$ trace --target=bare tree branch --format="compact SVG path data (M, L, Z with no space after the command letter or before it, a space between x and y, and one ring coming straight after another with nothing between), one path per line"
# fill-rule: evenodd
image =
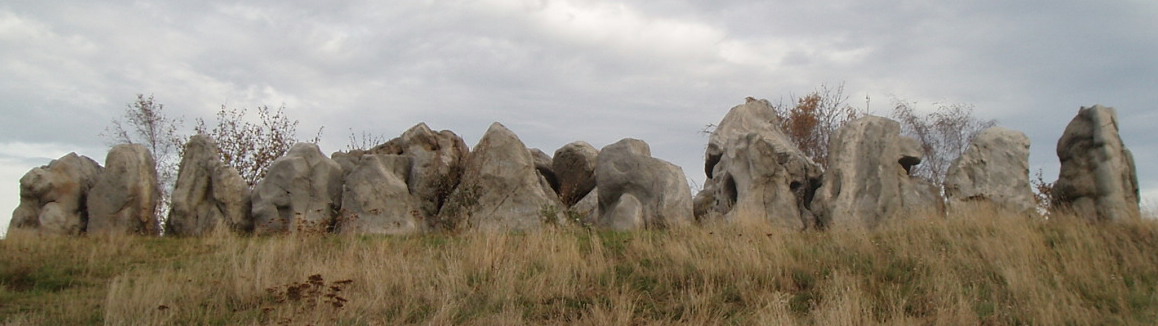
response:
M962 155L976 135L985 129L996 125L996 120L982 120L973 116L973 106L966 104L954 104L934 103L934 112L924 115L915 112L916 103L894 98L894 109L891 116L902 124L902 133L915 138L921 143L925 156L921 163L914 167L912 173L937 185L941 185L952 162Z
M120 119L112 121L111 125L105 129L101 136L108 140L110 146L118 144L140 144L148 148L154 157L156 171L158 178L158 187L156 191L160 194L161 202L157 209L158 216L165 216L169 206L171 190L174 186L177 173L177 167L185 137L177 133L182 123L182 119L168 117L164 109L164 105L156 102L152 94L147 97L139 93L136 100L128 105Z
M204 120L199 119L195 128L196 133L209 135L216 140L221 150L222 160L228 165L236 168L251 187L266 176L266 171L273 161L282 156L297 142L296 132L299 121L289 119L284 112L284 105L274 110L267 106L257 107L258 123L247 122L248 110L244 108L228 108L223 105L217 115L217 124L210 130ZM322 131L319 128L318 135L306 142L318 142Z

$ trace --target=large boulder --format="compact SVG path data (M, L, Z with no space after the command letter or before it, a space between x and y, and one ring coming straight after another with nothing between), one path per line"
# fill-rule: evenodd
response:
M693 221L692 200L689 187L682 169L668 162L651 157L649 145L639 139L623 139L602 149L598 156L596 172L596 183L598 187L598 217L596 224L602 227L619 230L647 228L660 228L687 225Z
M174 190L172 192L169 216L166 222L166 234L182 236L198 236L212 233L219 228L227 229L237 232L252 232L253 222L249 217L249 188L246 182L235 168L228 166L221 160L220 150L212 138L206 135L194 135L185 145Z
M731 109L711 133L705 154L705 172L707 177L712 178L715 166L722 158L729 142L750 133L778 129L778 117L768 101L764 99L757 100L749 97L744 104Z
M557 223L559 218L556 213L561 205L556 196L543 186L547 182L537 173L531 153L514 133L501 124L495 122L489 128L467 159L461 182L443 207L440 216L451 227L463 227L487 230L531 230L540 228L549 223Z
M418 199L410 194L405 180L411 169L411 158L407 156L382 154L368 154L362 156L344 178L341 209L336 228L340 233L377 234L391 234L395 235L416 233L422 231Z
M24 229L34 229L46 234L77 235L84 232L88 218L86 203L88 194L103 170L98 163L87 157L70 153L60 158L52 161L47 165L32 169L20 179L20 205L14 210L9 230Z
M1059 207L1071 209L1076 215L1093 220L1122 220L1139 218L1139 190L1133 156L1120 139L1116 112L1113 108L1096 105L1092 107L1082 107L1075 118L1070 122L1058 142L1056 151L1061 163L1059 178L1054 185L1055 203Z
M732 108L712 134L706 155L709 177L695 201L696 216L702 220L720 216L729 221L744 220L764 220L784 228L798 230L810 227L814 224L814 219L808 207L814 191L818 186L823 169L797 148L789 138L779 128L774 110L765 100L750 100L746 103Z
M342 186L342 170L339 164L323 155L317 145L308 143L297 143L285 155L271 163L266 176L255 186L251 196L255 233L260 234L306 232L328 232L332 227L341 202Z
M990 127L979 133L960 157L952 163L944 180L945 192L950 208L958 207L967 202L987 202L1002 210L1020 214L1034 214L1036 205L1029 180L1029 156L1030 140L1024 133L1001 127Z
M909 174L913 165L919 164L922 156L917 142L900 135L900 124L893 120L872 116L866 116L850 122L840 128L830 142L829 165L823 176L822 186L816 191L811 207L820 226L828 228L872 228L888 220L942 213L944 208L939 192L939 187Z
M448 130L436 132L432 130L424 123L420 123L406 131L399 137L365 151L353 151L343 156L350 156L343 164L348 173L355 163L359 161L362 154L385 154L406 156L411 158L411 168L405 179L410 193L419 199L419 212L425 217L433 217L437 215L451 193L459 184L469 150L462 138Z
M587 142L578 141L567 144L555 151L552 162L552 169L558 180L558 194L564 205L571 207L575 205L585 197L596 187L595 180L595 169L599 150Z
M149 150L141 144L121 144L113 147L107 155L105 168L89 193L87 200L89 215L87 230L88 234L121 235L129 234L150 235L160 235L160 226L157 212L160 196L155 161Z

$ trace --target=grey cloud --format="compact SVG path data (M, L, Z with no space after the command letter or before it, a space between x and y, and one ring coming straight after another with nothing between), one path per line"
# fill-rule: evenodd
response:
M344 149L350 129L393 137L417 122L458 132L473 146L491 120L504 122L530 145L549 152L570 141L587 140L598 147L628 136L651 142L655 155L681 165L693 179L702 180L703 125L716 122L746 96L777 100L806 93L820 83L845 83L851 104L861 106L868 95L875 113L888 115L890 94L929 105L936 101L973 103L979 116L1000 119L1003 125L1025 131L1033 140L1033 165L1045 168L1048 179L1057 174L1053 145L1079 106L1099 103L1118 107L1124 136L1139 162L1158 160L1158 137L1147 131L1158 95L1151 90L1158 63L1148 57L1158 50L1156 7L1138 2L1035 1L1031 2L983 1L943 3L916 1L635 1L619 2L523 2L505 10L494 1L345 1L331 2L281 1L157 3L128 2L20 3L0 7L0 19L22 18L34 32L17 38L19 31L0 29L0 71L11 77L0 80L0 107L7 117L0 123L0 140L69 142L85 147L100 145L99 133L136 93L151 93L185 119L210 118L221 104L238 107L286 104L289 115L302 120L302 136L324 125L323 150ZM1141 176L1143 187L1158 187L1158 175L1143 168ZM593 25L581 20L585 14L598 16ZM625 29L602 34L610 27Z

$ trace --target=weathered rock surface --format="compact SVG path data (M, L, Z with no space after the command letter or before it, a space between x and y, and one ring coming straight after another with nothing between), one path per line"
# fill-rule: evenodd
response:
M271 164L265 177L255 186L251 196L255 233L263 234L305 231L310 232L325 232L332 228L341 202L342 184L342 170L339 164L323 155L317 145L308 143L297 143L286 154Z
M574 206L585 197L596 187L595 178L595 171L599 150L587 142L578 141L567 144L555 151L552 163L552 169L558 179L559 186L558 191L559 197L566 206Z
M1030 140L1024 133L1001 127L992 127L984 130L977 135L961 157L954 161L948 171L945 181L945 192L950 208L969 202L980 201L990 203L999 209L1019 214L1033 214L1035 210L1034 197L1029 180L1029 156Z
M887 220L942 213L943 209L938 187L908 174L911 167L920 162L920 151L917 142L906 139L900 135L901 127L896 121L874 116L867 116L848 123L837 131L830 144L829 169L824 173L822 186L816 191L811 207L822 227L833 228L872 228Z
M599 154L596 171L596 183L598 187L598 211L600 215L596 224L608 228L619 230L647 228L658 228L687 225L693 221L692 208L692 200L689 187L682 169L668 162L651 157L650 148L645 142L637 139L623 139L602 149Z
M197 135L190 138L185 147L171 201L169 216L166 222L166 234L182 236L199 236L213 233L219 228L225 228L237 232L252 232L253 222L249 217L249 192L248 185L235 168L225 165L220 158L220 149L210 137L205 135Z
M160 200L157 175L154 158L145 146L138 144L121 144L113 147L107 155L105 168L90 191L86 201L89 214L87 229L88 234L122 235L129 234L160 235L160 226L157 214L157 206Z
M567 208L567 210L571 216L575 217L575 222L585 225L595 225L599 219L598 206L598 188L594 188L584 197L573 205Z
M419 208L419 200L410 194L406 181L407 176L411 170L411 157L407 156L382 154L383 155L368 154L362 155L350 171L345 175L343 189L341 210L336 229L341 233L376 234L410 234L422 231Z
M32 169L20 179L20 204L15 210L8 230L23 229L35 229L47 234L76 235L84 232L88 218L86 203L87 196L102 170L98 163L87 157L80 156L75 153L71 153L52 161L47 165Z
M531 230L540 228L549 223L559 222L559 216L544 216L546 212L558 212L561 205L556 196L543 186L543 178L537 173L531 153L514 133L501 124L495 122L489 128L467 159L461 182L442 209L441 218L453 226L474 228L484 230Z
M558 195L560 185L556 174L553 170L552 163L552 158L547 154L541 150L536 148L529 149L536 170L542 178L543 185L550 193Z
M705 172L707 177L712 177L715 165L719 163L724 154L726 147L731 140L739 138L749 133L776 129L778 119L769 102L763 99L759 100L748 98L745 104L735 107L729 111L717 126L710 136L705 155Z
M1076 116L1067 126L1057 145L1057 154L1061 163L1059 178L1054 186L1056 205L1071 209L1079 216L1099 220L1120 220L1140 218L1138 186L1136 171L1132 154L1124 145L1118 133L1118 124L1116 112L1113 108L1096 105L1081 108Z
M412 160L411 169L405 179L410 193L419 199L419 212L426 217L433 217L437 215L450 194L459 184L469 150L462 138L450 131L446 130L435 132L424 123L420 123L406 131L399 137L366 151L354 151L348 154L353 158L348 163L347 171L353 168L353 164L364 154L387 154L407 156Z
M712 134L706 155L707 161L706 168L710 170L704 188L696 197L694 206L697 218L710 220L712 216L722 216L725 220L734 221L744 219L766 220L777 226L797 230L808 228L814 224L814 219L808 207L814 191L819 185L822 169L795 146L779 127L774 109L764 100L750 100L746 103L732 108Z

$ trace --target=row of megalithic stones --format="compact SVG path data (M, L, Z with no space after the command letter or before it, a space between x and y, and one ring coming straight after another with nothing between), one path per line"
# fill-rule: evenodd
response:
M701 192L693 196L681 168L651 156L648 144L638 139L625 139L598 149L583 141L567 144L550 156L540 150L526 148L517 136L498 122L493 124L472 150L452 131L435 132L421 123L393 140L370 149L334 153L327 159L315 144L298 143L270 166L265 177L251 188L234 168L224 165L214 141L205 135L193 136L185 147L164 228L165 235L193 236L225 231L262 234L313 232L407 234L445 230L532 230L551 225L578 224L619 230L658 228L714 222L761 221L788 229L870 228L889 220L943 215L952 210L983 205L1014 215L1039 215L1028 177L1029 140L1023 133L997 126L982 131L951 167L943 185L933 185L909 173L924 158L917 140L902 136L899 122L869 115L847 123L831 137L827 169L807 158L779 129L776 114L767 101L750 99L729 111L711 135L705 155L707 179ZM145 146L129 144L112 147L103 167L91 159L72 153L30 171L20 181L21 204L13 213L10 229L56 234L163 234L157 208L160 199L153 158ZM1078 216L1099 220L1139 219L1138 190L1134 161L1119 137L1115 110L1095 105L1080 109L1056 145L1062 168L1054 189L1054 203Z

